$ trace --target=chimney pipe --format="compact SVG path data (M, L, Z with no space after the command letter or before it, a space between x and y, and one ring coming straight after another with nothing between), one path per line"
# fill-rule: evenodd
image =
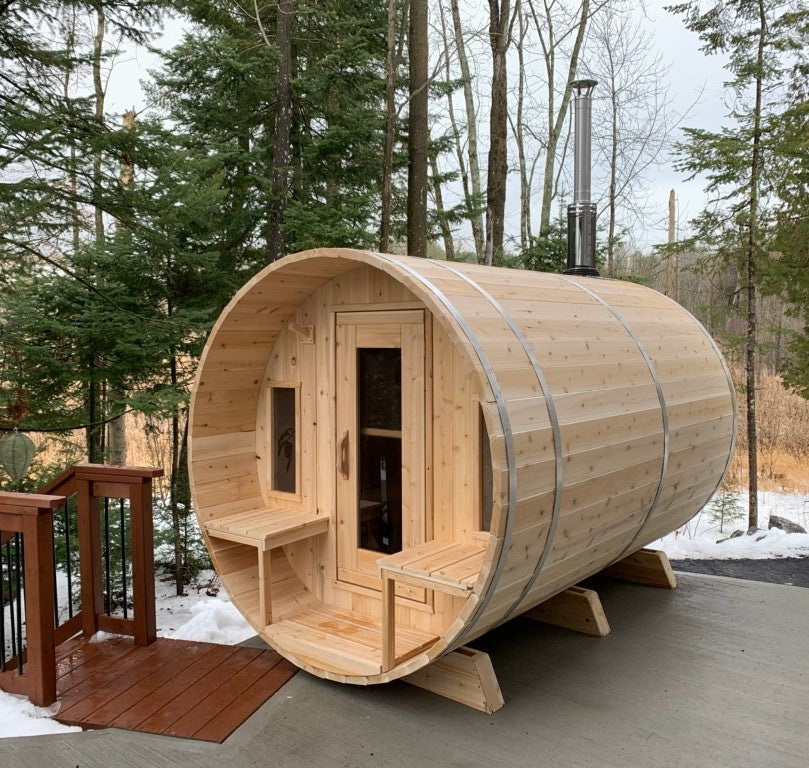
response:
M591 135L592 113L592 91L597 84L596 80L584 79L571 83L575 93L574 103L575 121L574 165L574 200L568 207L568 259L565 274L599 276L595 264L596 205L591 200Z

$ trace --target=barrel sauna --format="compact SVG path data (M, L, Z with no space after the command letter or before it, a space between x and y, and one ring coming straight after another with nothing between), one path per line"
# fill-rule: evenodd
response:
M222 584L255 631L286 658L315 675L354 684L380 683L407 675L632 553L689 520L712 496L730 463L735 433L735 406L732 382L718 349L704 328L683 308L654 290L629 282L489 267L343 249L320 249L288 256L263 269L238 292L216 322L201 358L191 406L189 464L196 514Z

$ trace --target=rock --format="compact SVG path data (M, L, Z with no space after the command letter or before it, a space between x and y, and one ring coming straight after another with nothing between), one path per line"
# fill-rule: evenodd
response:
M786 518L774 515L770 515L769 523L768 527L771 529L775 527L780 529L788 533L805 533L807 532L802 526L787 519Z
M716 540L717 544L727 541L731 539L739 537L745 534L740 530L736 530L728 536L724 538Z

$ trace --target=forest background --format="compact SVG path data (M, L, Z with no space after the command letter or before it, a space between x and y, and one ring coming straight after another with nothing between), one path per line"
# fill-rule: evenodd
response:
M73 461L146 462L167 468L161 495L178 593L195 565L185 453L189 394L198 357L216 315L246 278L283 254L318 246L343 246L560 272L566 261L565 209L571 195L571 82L584 76L599 80L594 103L594 182L599 208L599 266L604 276L643 282L670 295L698 317L721 345L735 376L740 408L739 450L727 483L749 485L748 529L756 529L758 480L805 491L809 450L809 230L809 100L806 92L808 20L805 0L688 2L669 8L671 26L688 30L724 67L724 119L710 129L692 126L670 87L671 66L642 19L646 9L640 0L489 0L488 6L463 0L91 0L0 0L0 432L17 429L33 436L41 452L20 488L31 491ZM665 168L704 184L707 203L688 223L672 215L666 243L648 243L648 220L665 218L650 190ZM122 114L107 106L123 56L150 46L158 62L143 80L148 106ZM183 33L165 50L152 46L166 24Z

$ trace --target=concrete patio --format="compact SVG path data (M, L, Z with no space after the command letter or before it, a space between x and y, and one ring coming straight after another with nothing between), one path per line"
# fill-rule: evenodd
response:
M495 715L484 715L400 682L366 689L332 684L300 672L222 745L110 729L73 734L0 740L3 768L26 768L190 765L196 768L240 768L244 766L299 766L310 768L408 766L438 766L652 768L700 767L806 768L809 760L809 589L681 573L679 589L669 592L604 579L596 583L613 631L606 639L596 639L517 618L473 644L490 653L507 705Z

